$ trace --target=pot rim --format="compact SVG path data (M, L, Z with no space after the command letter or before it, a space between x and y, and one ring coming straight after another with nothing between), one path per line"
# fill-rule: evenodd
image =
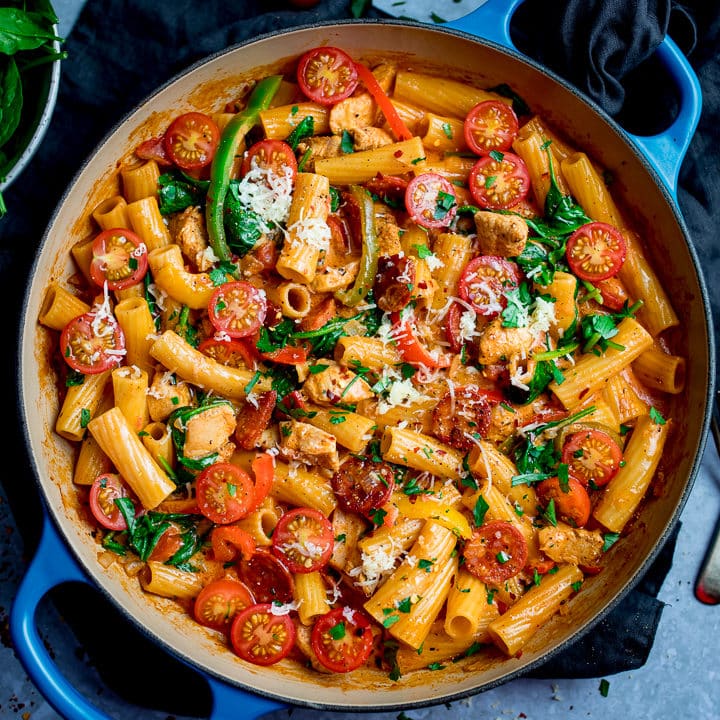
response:
M208 675L224 683L262 697L303 707L346 712L390 711L426 707L467 698L526 675L577 641L592 629L626 597L655 560L675 528L698 473L709 432L716 373L716 356L710 299L697 254L676 200L669 191L652 163L629 138L626 131L594 101L555 73L517 50L458 29L393 19L366 18L331 20L304 24L266 33L224 48L195 61L157 87L126 113L112 126L82 162L58 202L49 220L35 255L28 277L36 276L39 259L49 242L50 231L79 178L101 149L138 108L145 105L169 86L189 75L199 67L240 49L297 32L341 26L388 25L408 28L415 31L454 35L489 48L523 63L532 72L541 73L571 93L603 120L650 175L672 213L684 238L698 284L708 342L708 371L706 380L706 402L697 448L681 495L664 529L638 568L603 609L561 642L536 659L521 667L480 685L434 698L376 705L359 705L319 703L296 699L256 688L198 664L153 632L132 614L121 601L93 579L92 574L67 538L58 517L49 504L45 491L45 481L41 480L37 460L30 451L34 478L50 518L71 555L90 577L92 587L106 597L144 636L167 652L199 673ZM22 358L25 353L21 331L18 352L18 377L17 390L21 409L25 407L25 395L22 383ZM30 287L28 283L19 323L21 329L27 324ZM21 421L27 448L31 450L30 431L26 415L23 411Z

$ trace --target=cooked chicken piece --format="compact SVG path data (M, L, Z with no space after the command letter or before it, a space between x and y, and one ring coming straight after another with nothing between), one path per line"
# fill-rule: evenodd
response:
M574 528L558 521L557 527L550 526L543 528L539 531L539 537L540 549L549 557L556 562L590 566L597 565L602 553L604 542L601 531L597 530L590 531L582 528Z
M208 270L218 258L213 257L212 252L209 248L208 238L203 214L199 207L193 206L170 218L169 231L175 243L179 245L185 257L189 258L201 272Z
M313 289L318 293L334 292L346 288L354 281L359 269L359 260L354 260L342 266L327 266L319 267L312 284Z
M350 370L341 366L332 360L322 360L319 364L327 364L327 369L310 375L303 385L303 393L312 401L321 405L332 405L339 402L354 404L364 399L368 399L374 396L367 382Z
M488 211L478 211L474 216L478 242L480 250L484 255L489 255L507 257L516 257L522 253L528 238L528 225L523 218L513 215L504 215Z
M209 408L202 412L192 416L186 423L186 434L183 452L186 457L196 459L204 457L213 453L219 453L223 459L227 459L235 449L235 445L229 441L229 437L234 433L236 426L236 419L234 409L228 404L223 403Z
M393 214L385 204L377 202L374 203L375 213L375 229L380 255L396 255L402 252L402 246L400 240L400 229Z
M388 145L393 143L394 141L391 135L383 129L375 127L365 127L363 128L357 128L350 130L350 134L353 140L353 147L356 152L358 151L374 149Z
M187 384L182 381L178 381L172 372L155 372L151 385L148 390L147 395L148 411L152 421L161 422L165 421L170 414L178 408L190 405L191 401L191 393Z
M513 355L529 352L534 343L534 337L528 328L518 328L502 327L502 317L497 317L488 324L482 333L478 342L478 362L483 365L490 365L503 360L507 360Z
M335 104L331 109L329 115L329 126L332 133L339 136L346 130L369 127L374 124L377 111L377 106L369 93L363 92L353 95Z
M342 139L339 135L332 135L328 136L318 136L307 138L300 142L297 149L299 157L303 157L309 148L310 153L303 167L304 172L313 172L315 160L334 157L342 155L341 145Z
M281 441L280 450L283 456L290 460L295 460L308 464L315 465L335 471L340 465L335 436L307 423L301 422L294 420L280 422Z

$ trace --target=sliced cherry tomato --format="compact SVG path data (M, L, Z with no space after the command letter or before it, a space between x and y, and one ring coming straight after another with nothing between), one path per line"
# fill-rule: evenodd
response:
M350 96L354 91L358 83L356 65L350 56L342 50L334 47L323 46L315 48L305 53L300 59L297 70L298 83L303 93L310 99L322 105L332 105Z
M380 109L395 137L399 141L410 140L413 136L406 126L390 99L380 85L370 69L360 64L355 65L358 76Z
M188 112L174 119L168 128L164 136L165 149L169 158L180 168L184 170L192 170L202 168L210 164L214 158L220 139L220 131L216 123L207 114L196 112Z
M238 550L243 558L249 558L254 554L256 547L253 537L248 532L236 525L224 525L213 528L210 539L216 561L223 563L227 563L236 558Z
M197 622L205 626L221 631L227 631L238 612L254 604L254 600L248 588L240 582L226 578L220 578L205 585L197 596L194 603L194 616Z
M60 343L61 352L65 361L72 369L84 374L97 374L121 364L125 353L125 336L114 316L102 311L94 309L70 321L61 332Z
M258 602L278 602L282 604L288 603L293 600L294 583L292 574L280 559L267 550L257 549L251 558L243 558L238 568L238 574L242 582L249 588Z
M279 364L298 365L305 363L309 355L309 349L304 346L300 346L286 345L285 347L275 350L267 352L261 352L260 355L263 359L272 361Z
M522 201L528 194L530 187L530 178L528 170L523 160L517 154L493 152L478 160L471 170L468 180L469 189L476 203L484 208L493 209L507 209Z
M275 527L272 538L272 551L281 558L292 573L309 573L324 567L333 551L334 543L334 535L331 523L321 512L315 509L304 507L291 510L282 516Z
M171 166L172 162L168 156L165 147L163 134L140 143L134 152L140 159L149 160L153 160L163 167Z
M208 315L211 322L218 332L227 334L230 338L241 338L252 334L263 324L267 311L265 293L246 281L234 281L222 284L212 293L208 306Z
M236 465L225 462L218 462L204 469L198 476L196 480L196 493L198 506L202 514L216 524L230 524L246 516L252 506L254 495L253 481L249 474Z
M537 487L538 496L546 507L552 499L554 502L556 518L568 523L576 527L583 527L589 519L591 510L591 501L588 493L584 486L572 476L568 480L566 488L564 488L556 476L542 481Z
M591 282L600 281L615 276L624 263L627 250L626 242L620 231L612 225L600 222L590 222L577 229L569 238L566 245L566 257L571 270L580 279Z
M94 517L100 525L109 530L120 531L127 529L127 523L115 500L130 497L129 489L118 474L106 473L97 477L90 488L89 497L89 506Z
M378 259L377 271L374 282L373 291L378 307L385 312L398 312L407 306L410 302L415 285L415 258L402 254L393 255L381 255Z
M496 256L479 256L469 262L460 276L458 291L460 298L473 306L478 314L488 317L493 317L499 314L507 305L506 292L518 287L522 278L521 272L517 264L502 257Z
M173 523L163 532L148 557L148 561L152 561L162 563L166 562L174 556L183 546L184 542L182 529Z
M521 531L507 521L495 520L486 523L475 529L471 538L466 542L463 552L465 560L464 568L484 582L494 584L501 583L515 576L526 565L528 553L527 541Z
M262 434L268 428L277 399L277 391L272 390L260 393L255 396L255 404L245 400L238 414L235 432L235 439L239 448L246 450L252 450L256 448Z
M106 283L109 290L121 290L140 283L146 274L148 265L148 250L143 240L136 234L129 230L121 228L103 230L94 240L92 246L92 252L93 256L90 267L90 273L93 280L100 288Z
M243 659L256 665L269 666L286 657L294 646L296 633L294 623L289 614L274 614L272 603L261 603L249 606L237 612L230 628L230 639L234 652Z
M568 465L569 473L587 486L590 482L597 486L604 486L614 477L619 470L623 455L621 448L609 434L597 429L584 429L567 436L562 451L561 460Z
M518 119L511 106L500 101L488 100L479 103L472 108L466 117L464 123L464 136L467 144L472 151L479 155L485 155L493 151L506 151L510 148L518 132Z
M367 516L370 512L383 506L389 499L394 487L394 473L391 467L386 463L350 456L333 475L331 482L334 491L342 508L346 510Z
M333 672L342 673L350 672L364 665L370 657L373 647L373 634L370 622L364 614L350 607L336 608L321 616L315 621L311 635L311 646L320 663Z
M270 170L276 175L283 178L289 167L293 183L297 174L297 159L290 145L281 140L267 138L252 145L245 154L241 167L241 175L246 175L253 166L253 160L258 167L264 170Z
M450 347L451 352L456 353L460 353L464 343L461 337L461 320L463 309L458 303L454 302L450 307L445 316L445 335Z
M474 445L477 438L485 436L490 425L492 407L505 399L500 391L482 389L470 384L469 386L456 386L452 392L446 392L433 410L433 429L436 437L443 442L459 449L468 450Z
M413 365L420 365L430 368L440 368L449 367L451 360L450 356L438 350L430 352L416 336L411 318L401 319L400 313L392 313L391 318L393 325L392 336L404 361Z
M606 307L616 312L622 310L626 302L631 303L626 289L621 280L617 276L598 281L594 283L597 288L600 292L602 297L602 304Z
M448 179L436 173L423 173L416 176L409 182L405 195L405 205L410 218L416 223L426 228L441 228L446 227L452 222L457 210L457 202L454 187Z
M198 350L209 357L224 365L235 368L243 368L255 370L257 365L256 361L248 347L244 342L237 340L218 340L214 338L208 338L198 346Z

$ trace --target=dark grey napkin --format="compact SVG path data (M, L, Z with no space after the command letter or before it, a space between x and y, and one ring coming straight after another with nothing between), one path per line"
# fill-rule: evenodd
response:
M69 55L63 66L60 94L53 121L38 154L5 196L10 214L0 222L0 281L10 319L19 317L24 289L37 244L67 184L97 143L129 111L159 85L210 53L265 33L308 23L352 18L348 0L328 0L308 11L291 11L283 2L226 2L222 0L89 0L66 44ZM513 23L513 35L520 48L574 83L630 129L657 124L672 108L672 101L650 93L654 106L636 102L638 88L664 86L650 56L673 22L679 28L706 90L706 112L682 170L680 199L694 242L709 273L720 271L718 252L711 239L718 222L720 195L716 170L708 171L708 158L716 157L718 117L718 13L702 3L684 8L664 2L629 3L624 0L575 0L551 3L529 0L519 10ZM188 715L208 715L210 696L202 678L149 641L110 602L88 587L68 586L53 590L53 599L76 634L89 662L94 664L107 684L123 697L140 705ZM601 622L597 628L532 672L535 677L593 677L638 668L647 660L663 606L655 597L671 564L677 529L643 579ZM41 516L37 495L26 482L4 484L27 547L34 548ZM102 635L87 624L85 607L94 606L93 614L104 618ZM6 377L15 377L14 355L6 354ZM168 693L157 680L158 667L168 680ZM19 430L10 447L25 448ZM28 456L21 450L21 462L29 469ZM379 11L370 11L369 17L384 17Z

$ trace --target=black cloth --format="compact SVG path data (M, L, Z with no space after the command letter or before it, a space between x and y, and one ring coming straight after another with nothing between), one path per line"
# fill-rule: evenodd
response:
M160 84L208 54L258 35L302 24L352 17L348 0L326 0L310 11L292 11L283 2L226 2L222 0L89 0L66 44L69 55L63 64L59 99L52 123L38 154L6 194L9 213L0 223L0 285L9 325L15 328L35 249L57 203L81 163L110 128ZM673 110L674 100L652 59L652 52L668 31L688 54L699 76L705 93L704 113L681 171L679 202L708 278L720 276L720 254L713 238L720 218L716 144L719 119L718 1L678 4L663 0L629 3L625 0L526 0L513 19L513 38L520 48L578 86L632 132L655 132ZM131 702L176 713L206 715L209 709L207 688L192 671L150 643L104 599L87 587L56 588L53 598L107 684ZM648 657L663 605L656 597L671 563L677 528L646 575L601 622L598 632L589 633L530 674L536 677L595 677L641 667ZM29 552L33 552L39 528L39 499L28 482L4 482L5 490ZM97 633L82 620L91 602L104 619L102 633ZM142 678L155 678L159 666L171 681L172 692L165 698L154 680L145 686ZM21 456L17 466L31 471L20 433L7 444ZM16 377L14 354L5 354L5 377ZM714 307L718 307L720 287L709 284ZM382 12L370 10L369 17L383 18Z

